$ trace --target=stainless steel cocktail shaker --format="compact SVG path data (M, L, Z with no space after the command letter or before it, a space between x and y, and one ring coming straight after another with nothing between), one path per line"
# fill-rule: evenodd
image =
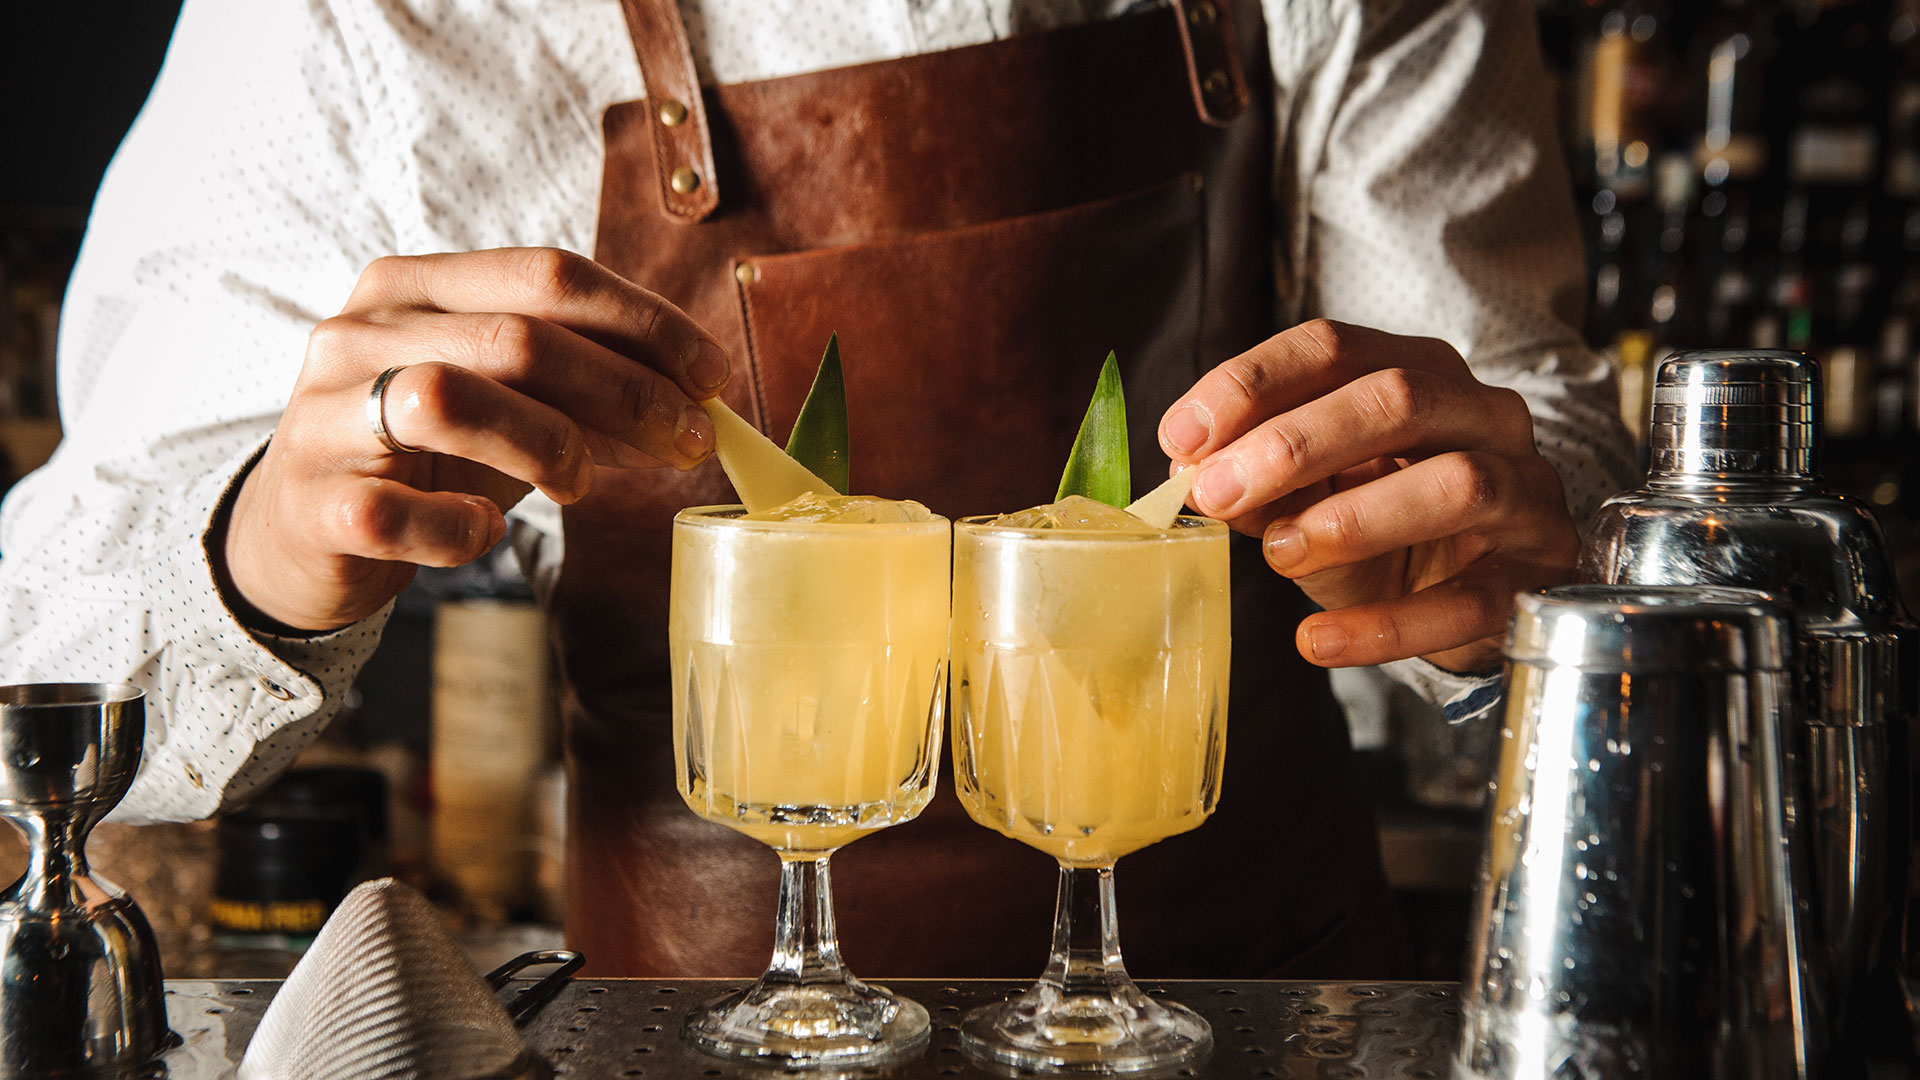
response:
M1890 746L1904 747L1905 706L1899 699L1898 655L1901 635L1910 633L1880 528L1861 504L1825 490L1818 469L1821 397L1818 365L1796 352L1720 351L1675 354L1660 365L1653 394L1650 467L1644 488L1611 498L1597 513L1582 557L1582 580L1624 584L1704 584L1761 588L1786 604L1795 616L1800 679L1794 752L1807 790L1815 889L1834 1011L1839 1014L1870 963L1890 912L1888 872L1904 880L1907 807L1894 805L1889 792L1904 791L1904 761L1890 761Z
M1790 710L1791 621L1766 595L1751 590L1587 586L1519 597L1508 646L1510 666L1499 770L1463 996L1463 1035L1454 1070L1460 1080L1616 1080L1621 1077L1802 1080L1819 1072L1826 1040L1815 949L1798 900L1806 886L1792 853L1805 850L1784 737Z

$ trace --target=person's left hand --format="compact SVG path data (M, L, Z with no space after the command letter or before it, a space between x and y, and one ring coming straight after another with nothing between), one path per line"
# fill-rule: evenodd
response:
M1323 667L1367 665L1418 656L1455 671L1485 670L1497 664L1514 594L1573 580L1579 543L1558 475L1536 449L1529 409L1518 392L1478 382L1456 350L1442 342L1318 320L1289 329L1209 372L1164 414L1159 439L1176 466L1199 465L1191 504L1243 533L1262 536L1267 562L1326 610L1304 619L1295 635L1301 655Z

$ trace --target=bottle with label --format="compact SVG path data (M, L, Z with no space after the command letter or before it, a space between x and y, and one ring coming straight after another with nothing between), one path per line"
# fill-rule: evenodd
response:
M383 774L367 768L294 768L257 796L244 808L220 819L215 834L217 869L207 917L214 932L219 974L226 977L284 977L352 886L385 871L387 844L387 790Z
M432 800L431 849L436 876L454 889L457 906L483 923L501 922L533 905L534 798L549 759L550 727L549 657L545 616L517 575L502 573L459 595L444 599L436 609L433 654L432 731L430 753Z
M1782 65L1781 77L1793 80L1791 91L1781 93L1782 106L1790 106L1791 126L1786 133L1786 172L1788 182L1795 187L1856 190L1878 186L1881 160L1880 127L1892 64L1878 17L1879 5L1856 0L1821 0L1795 4L1787 16L1786 32L1792 43L1791 63Z

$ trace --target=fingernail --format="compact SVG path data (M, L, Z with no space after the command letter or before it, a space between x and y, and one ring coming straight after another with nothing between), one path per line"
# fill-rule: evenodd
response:
M684 408L676 437L676 447L689 463L697 463L704 460L712 451L714 440L711 420L702 408L696 405Z
M1164 424L1163 437L1165 448L1171 454L1191 455L1206 443L1212 433L1212 418L1202 406L1189 405L1176 410L1168 416Z
M467 531L468 545L473 558L477 558L496 546L505 535L505 518L495 514L493 504L488 500L478 497L471 497L466 501L481 517L479 522L470 522ZM472 524L481 524L481 528L473 528Z
M1245 491L1245 483L1241 476L1237 462L1227 461L1210 465L1204 468L1196 479L1194 487L1207 510L1217 515L1228 510L1239 501Z
M1308 644L1314 658L1319 661L1329 661L1339 656L1346 648L1349 640L1347 634L1338 627L1330 624L1316 624L1308 630Z
M1276 525L1268 531L1265 541L1265 551L1268 564L1278 570L1283 570L1296 564L1304 557L1306 545L1301 530L1291 525Z
M695 341L691 357L686 366L687 377L697 387L706 391L715 391L721 388L729 381L730 365L728 355L717 345L703 338Z

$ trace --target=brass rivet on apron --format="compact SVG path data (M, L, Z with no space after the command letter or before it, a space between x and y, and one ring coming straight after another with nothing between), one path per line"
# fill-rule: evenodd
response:
M1224 71L1214 70L1207 75L1203 83L1203 88L1207 94L1214 96L1224 96L1230 88L1230 80Z
M1190 23L1197 28L1206 29L1211 27L1218 21L1218 10L1211 0L1201 0L1191 6L1188 12L1188 18Z
M695 191L700 185L701 181L699 175L691 168L684 165L673 170L670 179L671 188L678 194L687 195Z
M1193 173L1190 178L1191 187L1194 192L1198 192L1203 189L1205 182L1204 177L1198 173Z
M757 266L749 262L742 262L735 267L735 277L742 285L749 285L759 281L760 272Z
M661 123L669 127L676 127L685 121L688 115L688 111L685 105L673 98L663 99L658 108L658 117Z

